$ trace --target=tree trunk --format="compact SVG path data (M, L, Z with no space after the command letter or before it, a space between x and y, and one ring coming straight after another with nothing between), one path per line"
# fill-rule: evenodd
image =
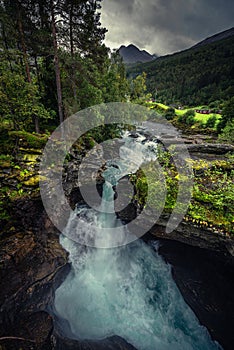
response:
M71 4L70 13L69 23L70 39L70 50L72 58L74 54L74 49L73 34L73 25L72 21L73 13L73 4Z
M22 21L21 12L18 4L18 24L20 36L21 44L23 53L23 57L25 66L27 79L30 84L32 84L31 74L30 73L30 69L27 56L27 52L24 34ZM33 115L32 118L35 128L35 132L38 133L40 132L39 127L39 121L37 116Z
M72 61L72 65L71 80L72 86L73 96L76 100L77 94L76 90L75 77L75 72L74 55L74 48L73 31L73 11L74 9L73 4L72 2L70 12L69 25L70 43L70 50Z
M11 58L9 56L9 45L8 47L7 37L5 31L4 25L2 22L2 30L3 40L7 54L7 60L8 60L11 72L13 73L13 71L11 62Z
M24 36L22 21L20 9L19 10L18 23L20 36L22 49L23 53L23 57L25 66L26 74L28 82L30 83L32 82L31 77L29 65L27 57L27 53L25 41Z
M60 124L62 123L64 119L63 116L62 97L61 79L60 70L59 60L58 53L58 47L56 29L56 25L55 18L53 1L51 1L51 19L52 35L53 39L54 55L54 61L56 78L57 96L58 106L59 118Z

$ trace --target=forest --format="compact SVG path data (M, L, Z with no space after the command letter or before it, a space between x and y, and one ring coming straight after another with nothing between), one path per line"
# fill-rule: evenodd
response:
M115 101L125 101L129 90L129 85L125 76L125 71L120 59L115 53L111 54L109 49L103 44L104 37L107 30L101 27L99 14L101 0L82 1L66 0L61 1L41 0L0 0L0 113L1 127L7 126L16 130L22 130L39 132L52 129L70 115L84 108L104 102Z
M154 61L142 64L129 65L127 70L129 77L134 77L144 71L147 75L147 89L157 101L167 104L179 104L191 106L198 106L207 105L216 101L218 106L223 101L229 100L234 94L234 63L233 59L234 49L234 36L201 46L196 47L170 55L160 57Z

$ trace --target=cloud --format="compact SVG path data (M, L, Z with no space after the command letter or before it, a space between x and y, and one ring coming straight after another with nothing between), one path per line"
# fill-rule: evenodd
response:
M208 36L229 28L233 26L234 1L230 0L130 0L103 0L102 5L102 15L101 20L103 26L107 27L106 44L112 48L118 48L122 43L126 45L132 43L136 45L141 49L145 49L152 53L156 53L161 55L181 50L189 47Z

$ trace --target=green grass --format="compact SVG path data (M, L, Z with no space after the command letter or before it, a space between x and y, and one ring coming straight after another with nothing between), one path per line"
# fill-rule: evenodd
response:
M196 121L201 123L202 124L206 124L209 118L215 116L217 120L216 124L217 126L218 121L223 117L219 114L212 113L208 114L203 114L195 112L195 116L194 117ZM200 105L199 107L194 107L186 109L175 109L175 114L178 116L180 116L186 113L187 111L192 110L201 109ZM160 108L166 111L166 110L170 108L170 107L164 104L155 102L154 105L156 105Z
M215 116L217 121L216 122L216 126L218 122L218 120L220 120L222 118L220 114L210 113L212 114L203 114L195 113L195 120L198 121L203 124L207 124L206 123L210 117Z
M161 108L165 110L167 110L169 107L161 103L153 103L156 105Z

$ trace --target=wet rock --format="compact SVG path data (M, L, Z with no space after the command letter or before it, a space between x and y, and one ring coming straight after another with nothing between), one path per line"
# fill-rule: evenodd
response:
M59 243L59 236L56 230L50 222L45 213L40 198L32 200L20 200L15 202L12 209L14 212L15 225L6 227L1 236L0 245L0 279L1 283L0 294L0 345L2 345L1 338L8 338L3 341L7 349L19 349L20 347L24 349L45 349L41 344L44 344L52 329L45 320L48 316L45 312L47 306L53 299L54 291L64 279L69 271L68 256ZM30 339L31 341L19 339L12 338L23 338Z
M190 153L202 153L219 155L223 155L229 152L233 152L234 150L234 146L230 145L222 144L216 144L202 143L204 144L199 144L187 145L187 148Z
M73 339L69 339L60 335L56 330L55 330L53 334L53 344L56 350L91 350L137 350L133 346L120 337L116 336L114 336L101 340L97 341L93 340L84 340L78 341Z
M2 171L3 173L9 175L11 172L11 168L4 168Z
M167 233L166 228L168 222L169 216L165 215L160 217L156 225L154 225L150 231L152 235L158 238L168 239L177 241L191 245L196 247L208 249L213 251L217 251L230 254L231 256L234 249L234 239L218 232L214 232L213 230L203 228L191 223L183 221L178 226L173 232Z
M160 244L159 253L163 256L166 261L172 265L172 269L173 277L179 288L187 304L191 307L201 323L207 327L213 339L219 342L225 350L232 350L234 341L233 325L234 321L233 307L234 303L234 276L233 272L234 266L234 258L226 253L203 249L170 240L160 240Z
M116 214L118 218L122 220L122 222L127 223L128 223L134 220L137 216L136 205L135 207L134 203L129 203L128 205L124 207L121 211L117 211Z
M133 131L128 135L132 138L138 138L139 137L139 133L135 132L137 131Z
M14 322L14 336L6 336L0 338L0 344L2 350L16 350L20 349L29 350L33 349L42 350L51 349L51 336L53 329L53 321L51 317L47 312L43 311L39 311L34 313L22 315L20 319Z

